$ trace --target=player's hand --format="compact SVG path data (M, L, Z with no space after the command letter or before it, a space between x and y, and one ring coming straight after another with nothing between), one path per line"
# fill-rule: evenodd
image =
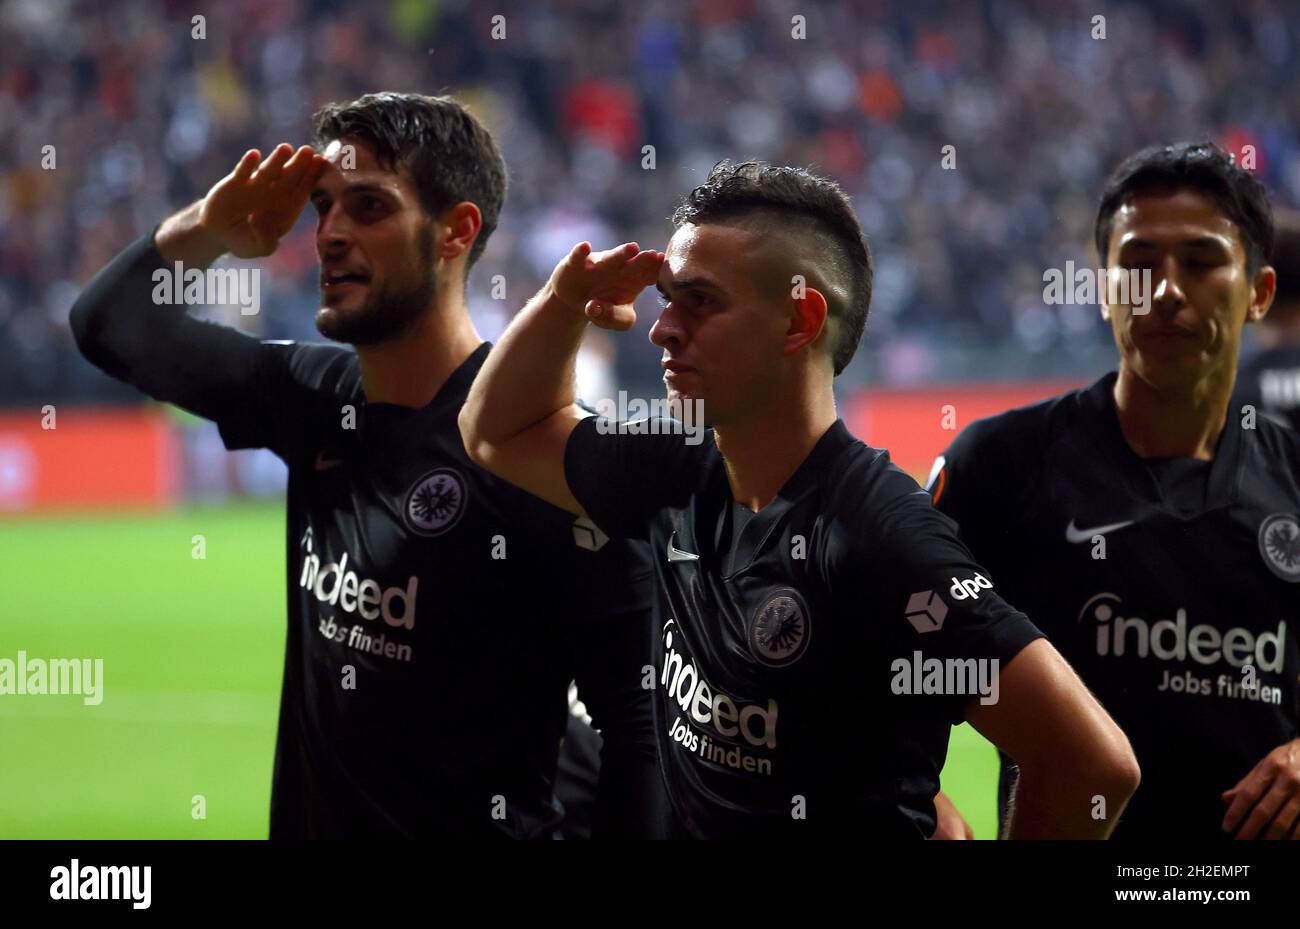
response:
M620 331L629 329L637 321L632 303L645 287L656 282L665 255L653 250L641 250L636 243L627 243L605 251L593 253L589 242L581 242L556 267L549 281L549 287L557 299L576 310L581 310L590 321L601 328Z
M1235 839L1300 839L1300 829L1293 829L1300 814L1300 739L1296 739L1273 750L1236 785L1222 794L1223 801L1229 805L1221 827L1229 834L1239 827Z
M227 251L241 258L261 257L273 253L279 240L291 229L308 200L313 186L329 162L307 145L295 151L288 143L282 143L263 161L258 150L249 150L239 161L232 172L212 187L199 206L199 225Z
M965 820L955 806L943 792L936 794L934 801L937 819L937 825L931 840L974 840L974 831Z

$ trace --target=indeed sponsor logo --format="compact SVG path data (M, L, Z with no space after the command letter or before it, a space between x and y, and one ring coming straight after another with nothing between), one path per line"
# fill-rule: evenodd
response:
M374 620L381 616L388 626L414 629L418 578L415 574L410 577L405 588L394 586L384 589L375 580L359 578L356 572L348 568L348 553L344 553L340 560L322 565L319 557L309 550L304 556L299 586L310 591L320 601L337 607L349 613L358 613L363 619Z
M777 702L769 698L766 709L757 704L738 706L734 699L710 686L699 672L693 659L685 657L674 648L673 628L676 622L670 620L665 627L663 642L665 654L660 683L695 724L712 728L717 734L726 738L740 737L751 746L776 749Z
M1122 656L1130 652L1142 658L1150 656L1163 661L1191 661L1203 665L1211 665L1221 660L1238 669L1250 663L1262 671L1278 673L1283 670L1286 621L1280 621L1275 631L1255 635L1250 629L1233 627L1221 632L1215 625L1203 624L1187 627L1187 610L1178 608L1173 619L1165 619L1150 623L1146 619L1120 616L1122 605L1118 595L1106 592L1094 596L1085 603L1077 618L1080 623L1086 618L1096 622L1096 651L1099 656Z

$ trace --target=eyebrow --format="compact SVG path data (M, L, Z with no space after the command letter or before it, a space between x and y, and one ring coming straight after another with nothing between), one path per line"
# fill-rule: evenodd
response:
M345 185L343 193L376 193L394 195L394 191L389 186L374 182L358 182ZM329 193L322 187L316 187L311 192L310 199L314 199L319 195Z
M678 278L670 282L668 286L673 290L695 290L710 291L720 295L725 292L717 285L706 278ZM656 289L665 297L671 296L662 284L656 280Z

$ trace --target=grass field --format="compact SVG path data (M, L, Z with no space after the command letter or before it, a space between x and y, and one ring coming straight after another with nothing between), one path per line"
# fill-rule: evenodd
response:
M0 520L0 657L14 659L22 649L32 658L103 658L103 703L87 707L79 696L0 696L0 838L265 838L284 640L283 512L277 504L188 509L164 514ZM954 731L943 787L982 839L995 834L996 752L966 725ZM192 797L205 797L206 820L192 817ZM204 536L205 559L192 558L195 535Z

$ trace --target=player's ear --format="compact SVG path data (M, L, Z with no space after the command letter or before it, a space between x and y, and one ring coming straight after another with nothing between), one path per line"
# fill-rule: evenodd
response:
M445 210L437 219L440 234L438 252L439 257L450 260L470 251L482 228L482 217L479 208L471 201L462 201Z
M1245 321L1248 323L1257 322L1267 314L1272 305L1275 296L1276 282L1276 271L1271 265L1265 265L1256 272L1252 286L1252 300L1247 310Z
M820 336L825 328L828 312L827 302L823 294L815 288L803 287L798 296L792 295L789 302L791 308L784 346L785 355L793 355L805 346L814 343Z

